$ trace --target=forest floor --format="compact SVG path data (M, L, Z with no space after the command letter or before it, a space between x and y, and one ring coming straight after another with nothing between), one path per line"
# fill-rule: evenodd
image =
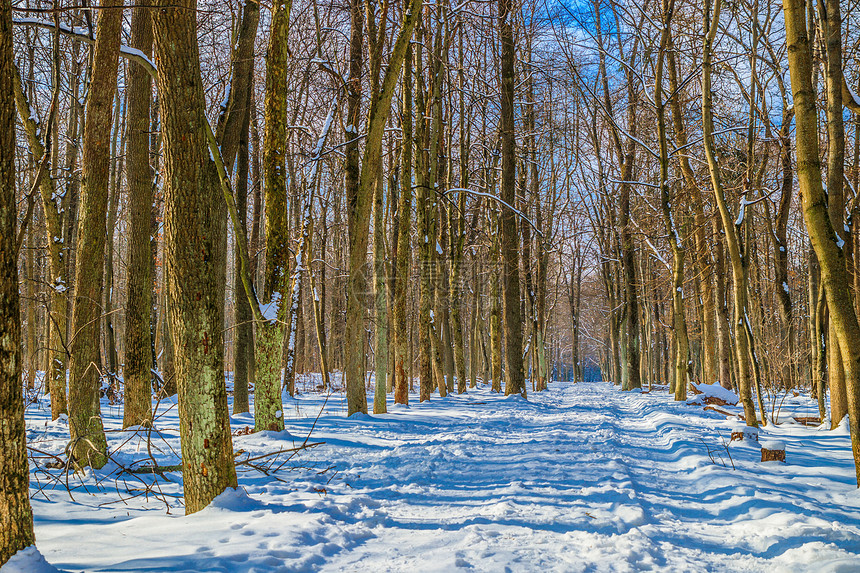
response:
M421 404L411 394L409 407L396 406L386 415L345 417L345 395L308 392L285 401L286 430L234 436L239 461L307 443L326 442L295 454L264 457L239 466L239 490L224 492L211 506L189 517L183 515L180 473L167 471L162 475L121 473L147 462L150 450L160 465L178 464L178 410L172 402L159 404L156 432L121 431L121 407L102 402L113 462L84 476L44 467L53 459L37 453L31 462L31 489L38 549L52 565L66 571L108 572L147 571L494 571L860 571L860 505L846 427L831 431L789 422L763 429L760 439L779 440L785 444L787 462L760 462L760 445L752 440L728 442L737 423L695 404L675 403L665 391L623 392L606 383L555 383L545 393L531 393L528 400L494 394L486 387ZM28 443L41 451L61 455L69 434L65 420L50 423L47 399L28 406ZM781 420L818 414L814 403L807 396L776 396ZM234 433L253 425L253 415L232 416ZM734 414L738 407L719 407Z

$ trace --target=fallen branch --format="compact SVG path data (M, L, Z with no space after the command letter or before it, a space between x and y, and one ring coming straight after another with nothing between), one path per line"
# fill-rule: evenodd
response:
M296 452L316 446L325 444L325 442L314 442L312 443L307 443L297 447L278 450L277 451L264 454L236 462L237 467L244 465L252 465L251 462L279 455L285 453Z
M721 409L715 406L711 405L706 405L703 410L710 410L726 416L731 417L737 416L740 420L746 419L740 414L734 414Z

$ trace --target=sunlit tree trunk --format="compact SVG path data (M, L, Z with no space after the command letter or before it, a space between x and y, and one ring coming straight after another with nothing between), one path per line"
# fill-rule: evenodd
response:
M168 306L174 349L178 390L185 504L187 514L201 510L226 488L237 486L223 368L223 330L224 314L217 284L216 232L221 211L214 203L224 201L218 190L214 166L208 158L206 119L196 31L196 0L158 0L153 14L154 50L159 64L157 78L162 122L165 180L165 240Z
M382 140L397 80L415 27L421 15L422 0L411 0L403 14L403 22L392 47L387 68L381 82L379 97L368 113L366 145L362 163L358 188L348 192L349 234L349 276L347 282L346 361L344 374L347 391L348 413L367 412L367 406L363 366L364 323L362 295L365 291L364 268L366 264L372 187L377 180L381 164Z
M747 320L747 282L740 242L736 228L727 206L719 169L713 147L713 123L711 78L712 68L712 48L717 29L722 1L716 0L712 15L710 4L710 0L706 0L704 15L703 74L702 87L703 142L712 185L719 211L731 262L734 292L735 355L739 373L738 386L747 424L751 426L758 426L751 390L752 367L750 353L749 331L746 326Z
M804 217L811 241L819 260L824 288L836 340L831 340L831 345L839 344L845 374L850 432L858 484L860 486L860 330L850 291L851 284L845 263L844 242L833 229L822 184L819 149L816 102L811 79L812 64L804 14L805 3L800 0L787 0L784 7L790 73L796 121L797 170Z
M660 172L659 179L662 215L666 232L672 253L671 285L672 293L672 325L676 351L674 367L675 371L675 401L685 401L687 396L687 385L691 378L689 345L683 289L685 250L674 217L677 210L673 210L669 178L669 158L665 111L663 96L663 75L666 52L671 43L670 28L674 6L674 0L662 0L662 30L659 50L656 63L654 97L657 115L657 125L660 154Z
M499 32L501 48L500 74L501 92L500 125L501 147L501 167L500 198L509 206L502 208L500 218L500 231L505 342L505 395L519 394L526 398L523 365L522 340L522 321L520 305L519 260L518 246L520 242L515 214L510 208L516 204L515 191L516 149L514 120L515 72L515 47L512 20L512 0L499 0Z
M15 194L16 183L15 162L15 107L13 87L14 68L13 59L11 5L10 0L0 0L0 568L19 550L34 544L33 516L29 500L29 468L27 458L22 379L21 373L23 364L18 284L16 229L18 210Z
M151 75L140 66L132 64L129 68L127 169L128 191L128 217L129 221L128 248L129 257L125 341L125 364L124 368L125 396L123 427L151 424L151 373L152 363L150 330L153 286L150 232L153 198L153 172L151 168L149 154L150 139L149 128L151 100ZM149 57L152 51L152 22L150 12L143 4L146 0L136 0L131 23L131 47L139 50Z
M101 419L99 400L101 359L100 344L101 305L104 268L110 165L110 152L112 107L116 86L122 18L121 0L105 0L100 11L93 58L93 72L87 102L85 128L82 147L82 186L78 232L78 242L72 327L69 396L69 427L74 446L73 453L76 463L100 468L107 462L106 453L107 444Z
M283 430L283 408L281 396L281 372L287 292L289 277L289 215L287 207L287 187L286 156L288 115L286 101L283 96L283 88L288 82L288 47L291 1L279 0L274 6L266 61L265 114L266 120L263 140L262 167L264 181L266 224L266 265L262 300L267 304L266 320L256 324L255 356L256 370L254 402L255 418L255 430Z
M407 49L404 64L402 80L402 101L401 110L402 146L400 158L400 194L398 198L398 227L396 265L392 311L394 332L394 403L399 404L408 404L409 396L408 364L407 293L410 281L411 251L410 241L411 233L412 189L412 152L413 148L412 111L412 63L413 57L411 43Z

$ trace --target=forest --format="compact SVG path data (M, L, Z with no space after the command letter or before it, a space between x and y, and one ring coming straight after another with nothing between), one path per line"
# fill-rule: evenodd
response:
M605 570L833 571L860 568L860 95L860 3L828 0L0 0L0 569L18 571ZM111 546L99 557L81 548L88 538Z

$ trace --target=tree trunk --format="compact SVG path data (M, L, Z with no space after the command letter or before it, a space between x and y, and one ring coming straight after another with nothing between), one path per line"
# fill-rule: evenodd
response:
M774 224L769 212L768 202L764 202L773 245L774 269L774 279L779 306L780 317L784 333L788 343L787 353L788 357L781 369L783 388L793 388L797 377L796 336L793 318L793 307L789 285L788 236L788 226L794 179L794 174L791 150L790 125L794 110L788 106L787 98L783 98L782 126L779 133L780 147L780 161L782 169L781 193ZM811 341L814 348L816 344L815 341Z
M236 199L240 228L233 231L248 237L247 218L249 161L249 132L251 124L254 58L254 47L259 20L259 5L252 2L244 3L236 48L232 56L232 71L230 87L230 96L219 120L219 126L222 157L228 170L236 157ZM244 294L241 276L241 257L237 256L235 260L234 279L234 311L235 333L233 374L233 413L249 412L249 387L254 381L255 366L253 316L248 299ZM253 276L255 268L249 268L248 272Z
M347 389L348 413L367 412L365 381L363 368L365 335L364 320L366 286L364 276L367 254L366 249L359 253L359 247L362 242L366 245L367 237L359 237L358 225L364 230L363 221L357 221L356 217L359 213L357 207L359 202L369 203L369 197L360 197L362 191L360 187L361 165L358 142L361 101L361 78L363 74L364 13L362 9L362 0L350 0L350 14L351 30L349 60L349 78L347 86L347 97L348 103L345 153L346 157L345 173L348 226L349 272L346 297L347 301L344 344L344 381Z
M411 258L410 235L411 237L413 131L412 126L412 48L411 43L407 49L404 64L402 84L401 124L402 132L402 147L400 159L401 179L397 210L398 218L393 303L392 307L394 335L394 404L408 404L409 396L409 385L407 377L408 363L407 302L407 294L410 276Z
M500 286L499 272L491 272L489 277L490 285L490 304L489 325L491 344L491 388L493 392L501 392L502 384L502 350L501 321ZM500 254L499 233L494 232L491 247L491 263L494 270L501 268ZM498 211L490 209L490 218L498 220ZM493 227L498 231L498 222Z
M288 47L291 1L279 0L274 6L266 60L265 109L265 122L263 142L263 169L266 223L266 265L263 298L269 309L265 317L269 321L256 323L255 361L256 370L254 402L255 416L255 430L283 430L283 414L281 376L284 336L283 318L286 311L285 300L289 283L289 214L287 206L287 177L285 161L287 141L288 112L282 91L288 80Z
M31 390L35 388L35 384L38 367L38 351L36 323L37 319L37 305L36 262L35 258L36 250L34 232L35 220L32 220L27 229L27 249L25 262L27 300L26 305L27 310L26 353L27 381L27 388ZM34 212L33 218L37 217Z
M99 400L101 359L99 335L102 311L101 305L105 255L106 223L110 168L111 108L115 94L122 20L122 0L103 0L94 48L92 77L87 104L82 156L82 186L78 232L78 259L75 266L75 300L72 325L69 396L69 424L71 436L74 443L73 454L77 464L100 468L107 462L106 453L107 444L101 419Z
M234 273L234 321L236 330L234 347L233 414L249 412L249 387L254 381L255 362L254 347L253 316L248 298L244 294L241 273L241 257L236 255ZM236 181L236 199L241 229L235 231L247 235L248 178L249 172L249 142L248 137L251 110L249 93L247 100L247 105L239 144ZM252 269L247 270L253 276Z
M186 514L194 513L205 507L227 487L236 487L237 482L233 458L223 367L223 312L217 284L219 262L215 256L220 211L214 204L223 200L217 190L213 164L207 158L207 129L196 30L196 0L158 0L153 16L155 54L159 63L157 79L161 110L165 171L165 236L168 302L178 387L181 441Z
M127 169L129 212L128 254L129 258L126 315L124 380L125 384L125 397L123 427L150 424L152 419L151 380L152 357L150 328L152 304L152 255L150 245L150 229L153 199L153 174L149 159L149 129L151 98L151 77L141 66L132 64L129 68ZM148 57L152 54L152 22L149 9L143 4L149 0L136 0L131 26L131 47L139 50Z
M751 426L758 426L756 415L751 393L750 379L753 375L751 360L747 310L747 281L740 238L728 209L713 146L713 126L711 72L712 47L719 20L721 0L716 0L713 16L710 7L710 0L706 0L704 16L705 34L703 48L702 111L703 117L703 141L712 184L731 261L734 293L735 356L738 364L740 397L743 405L747 424Z
M17 263L16 224L18 212L15 194L16 183L15 162L15 111L13 95L13 39L10 0L1 0L0 5L0 568L18 551L34 544L33 516L29 500L29 475L22 389L22 355Z
M845 375L851 439L858 485L860 485L860 330L851 295L850 280L845 263L844 243L833 229L822 184L818 137L816 103L811 78L812 63L804 15L805 3L799 0L787 0L784 11L791 81L796 121L797 170L805 222L821 268L821 277L836 338L830 345L839 345Z
M125 142L125 123L122 111L121 100L117 92L114 99L113 134L111 138L111 163L109 179L109 196L107 216L107 233L105 247L103 298L104 332L105 341L104 346L107 359L106 374L112 386L116 386L119 359L116 344L116 333L114 325L115 316L113 311L115 298L114 287L115 283L114 274L114 241L118 212L119 197Z
M422 0L411 0L403 15L403 21L392 46L387 68L381 81L379 96L368 111L366 146L361 167L359 186L356 196L348 196L349 216L349 253L350 259L347 295L346 343L347 349L345 376L349 415L367 410L362 361L363 357L364 323L362 315L364 306L361 296L365 286L363 271L366 261L371 200L371 192L381 169L382 141L395 88L413 31L421 15Z
M52 419L56 419L62 414L67 413L67 369L69 348L67 343L68 305L68 268L63 240L63 222L54 182L46 167L39 183L39 188L45 220L50 268L50 278L48 282L51 300L48 318L48 332L47 351L48 365L46 374L47 385L50 389ZM47 165L51 153L50 134L56 127L57 90L45 126L42 126L31 113L31 104L26 95L19 74L15 71L12 79L18 116L23 124L32 155ZM55 74L55 84L59 83L59 70ZM42 133L47 133L43 142ZM59 42L57 36L55 50Z
M668 143L666 130L665 107L663 101L663 80L664 60L671 42L670 27L674 5L674 0L663 0L662 5L663 18L661 38L655 74L654 100L657 112L657 125L660 153L660 191L663 220L672 253L672 326L676 349L675 364L675 401L685 401L687 397L687 385L692 377L690 370L691 364L684 298L683 294L685 250L675 220L672 205L669 178L669 164ZM669 97L677 97L676 93Z
M845 138L843 116L842 88L844 81L842 69L842 51L841 46L842 24L839 0L826 0L826 11L823 5L819 4L822 13L820 22L825 42L826 65L825 70L827 101L826 111L828 143L827 148L827 204L832 227L838 239L845 244L850 244L850 237L845 234L849 232L844 223L845 199L843 190L844 184ZM841 366L843 360L839 344L828 344L828 378L831 400L831 424L834 429L848 413L848 399L846 385L846 372ZM836 325L834 320L829 322L829 340L837 341Z
M512 0L499 0L499 31L501 47L500 73L501 83L500 129L501 143L501 172L500 197L509 207L502 207L500 224L505 342L505 395L520 394L525 398L527 394L524 379L522 345L522 320L520 306L519 261L519 237L515 215L511 208L516 203L515 190L516 148L514 118L515 72L515 47L512 23Z
M691 168L688 155L684 153L678 153L679 163L686 187L690 194L694 217L694 228L692 232L696 255L692 257L698 279L701 296L701 343L702 349L701 358L704 381L709 384L722 379L719 361L720 353L715 351L718 347L719 328L715 326L716 319L714 281L707 238L708 226L702 197L695 174ZM682 92L677 75L676 52L670 35L669 42L670 48L666 56L669 75L669 88L674 96L669 100L676 144L680 150L688 145L688 135L684 124L681 106ZM731 385L728 379L725 384Z
M387 295L388 261L386 257L384 214L384 193L381 164L376 177L374 192L374 244L374 287L376 331L375 348L375 386L373 410L374 414L387 413L386 398L386 384L388 375L389 349L388 314Z
M472 287L473 291L472 300L472 311L471 322L469 330L470 346L469 375L469 388L477 388L477 384L478 372L481 371L481 357L480 353L481 343L481 334L478 330L480 323L481 325L480 317L482 313L481 300L483 287L478 277L477 266L478 268L478 261L473 259L471 263L472 269ZM485 376L483 381L486 382Z

